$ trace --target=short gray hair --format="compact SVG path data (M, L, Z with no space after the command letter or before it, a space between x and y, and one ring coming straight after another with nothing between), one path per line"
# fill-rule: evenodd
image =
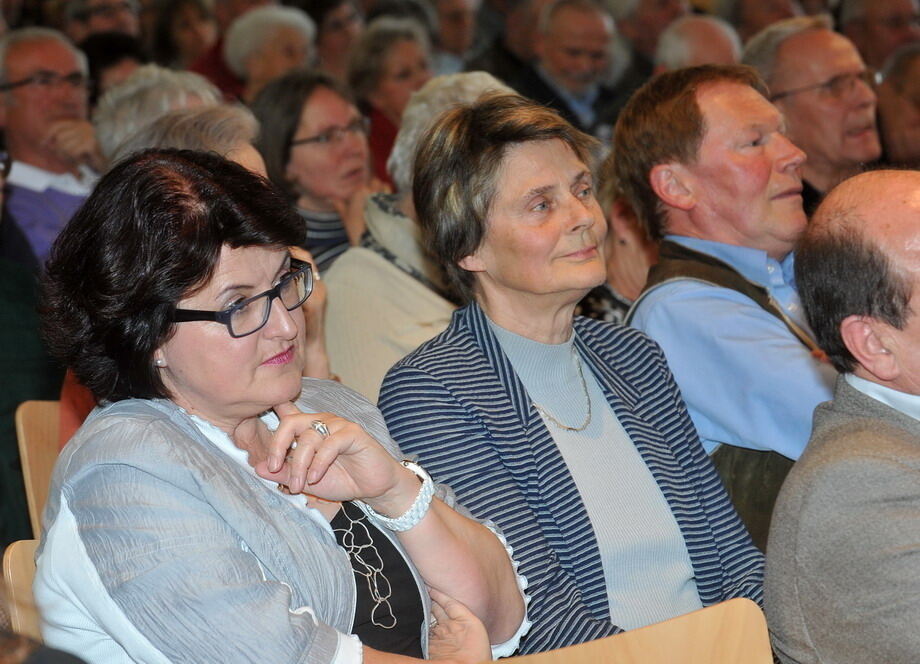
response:
M353 48L348 67L348 84L358 101L363 103L374 92L382 77L386 56L394 44L405 41L418 43L426 52L430 52L429 41L423 27L415 19L381 16L370 23Z
M271 40L279 29L288 28L298 31L303 36L309 47L311 61L316 32L316 24L303 10L293 7L271 5L249 10L233 22L227 31L223 47L223 55L228 68L240 78L247 78L246 64L251 55Z
M223 157L242 144L253 144L258 134L258 122L252 112L242 105L221 105L179 109L168 112L131 135L116 148L111 157L113 164L133 153L150 148L167 149L185 149L215 152Z
M514 90L488 73L477 71L435 77L413 94L403 114L399 131L387 162L387 169L399 194L406 194L411 191L416 149L423 135L443 112L460 105L471 104L487 92L514 94Z
M84 74L88 74L88 65L86 55L80 50L62 33L53 29L42 27L27 27L9 31L0 38L0 80L6 80L6 62L10 48L18 44L38 41L55 40L61 43L71 50L76 57L78 65Z
M93 116L93 121L101 150L106 157L111 157L117 146L131 135L169 111L194 105L215 105L221 103L221 94L214 86L200 75L186 71L174 71L151 63L138 68L128 79L112 88L101 97Z
M660 65L669 70L677 69L688 66L694 34L693 23L706 22L717 28L732 42L737 58L741 51L741 41L735 29L723 19L711 16L695 15L691 14L680 18L670 23L666 29L661 33L655 53L655 64Z
M772 84L775 71L777 54L782 44L792 37L812 30L833 30L833 20L828 14L796 17L779 21L765 28L751 38L747 43L742 54L742 63L755 68L768 85Z

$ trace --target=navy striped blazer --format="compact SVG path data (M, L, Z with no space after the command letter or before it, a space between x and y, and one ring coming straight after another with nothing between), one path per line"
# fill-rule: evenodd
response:
M582 642L620 631L610 619L601 559L589 517L564 460L477 304L471 304L455 312L449 328L393 366L383 382L379 403L391 433L404 451L417 455L435 480L451 485L466 507L479 517L492 520L502 528L529 583L531 631L522 642L520 653L536 652ZM575 322L577 352L603 388L607 400L661 488L686 541L701 602L706 605L744 596L762 604L763 560L737 516L707 455L704 451L659 346L637 330L579 317Z

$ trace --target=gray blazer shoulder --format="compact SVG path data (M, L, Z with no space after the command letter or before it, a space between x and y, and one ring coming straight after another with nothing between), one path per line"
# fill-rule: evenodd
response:
M768 547L765 589L765 606L775 649L782 662L916 662L920 656L920 511L920 422L856 390L840 377L833 400L817 407L810 442L785 482L775 508Z

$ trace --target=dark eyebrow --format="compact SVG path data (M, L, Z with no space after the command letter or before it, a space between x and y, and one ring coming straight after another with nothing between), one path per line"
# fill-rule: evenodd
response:
M216 294L216 299L220 299L225 293L237 290L253 289L255 287L250 284L229 284ZM291 257L287 252L275 274L275 278L273 281L281 276L289 269Z

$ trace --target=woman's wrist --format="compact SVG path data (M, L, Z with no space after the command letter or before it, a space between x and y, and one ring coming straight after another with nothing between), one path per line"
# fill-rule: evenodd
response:
M430 508L434 493L434 484L429 475L418 464L404 459L400 464L407 472L401 473L402 476L393 489L375 499L363 501L377 519L388 529L398 532L409 530L420 522Z

